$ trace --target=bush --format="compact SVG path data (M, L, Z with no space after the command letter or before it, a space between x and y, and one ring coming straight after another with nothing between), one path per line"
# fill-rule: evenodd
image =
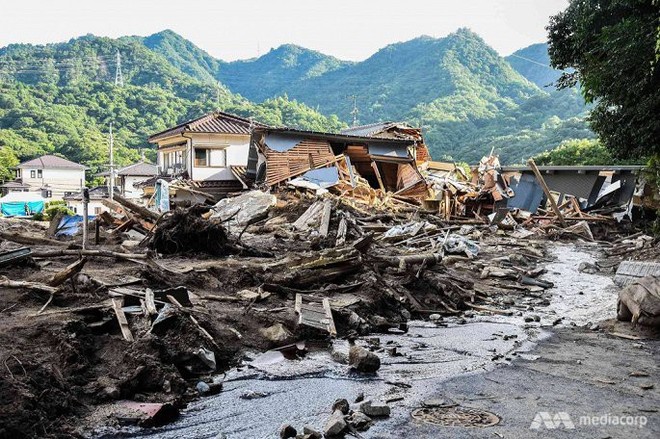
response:
M66 215L74 215L74 212L67 208L65 202L49 202L44 210L43 214L37 214L32 218L36 219L37 215L42 215L42 220L50 220L60 212Z

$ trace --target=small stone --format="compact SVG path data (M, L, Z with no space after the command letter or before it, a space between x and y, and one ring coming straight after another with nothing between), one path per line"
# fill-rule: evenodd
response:
M359 404L359 411L371 417L386 417L390 416L391 411L390 407L386 404L382 403L375 403L371 400L365 400Z
M534 320L534 318L530 316L525 316L524 319L525 322L533 322Z
M445 408L454 407L458 405L458 404L451 400L446 398L435 398L433 399L426 400L422 402L422 406L429 408Z
M107 398L112 399L118 399L120 396L120 392L118 388L114 386L108 386L103 389L103 393Z
M364 399L364 393L362 392L360 392L355 399L355 401L353 402L357 403L362 402Z
M540 322L541 318L539 315L533 315L532 317L535 323L536 322Z
M430 314L429 316L429 320L433 321L437 321L442 320L442 316L439 314Z
M337 410L333 414L326 423L324 427L324 433L326 437L331 436L329 437L340 435L348 426L341 411Z
M348 414L350 406L348 401L345 399L338 399L333 403L332 407L332 411L333 413L338 410L342 412L344 415Z
M591 325L589 329L592 331L596 331L600 329L600 326L598 324L595 324Z
M360 372L367 373L375 373L380 367L380 359L377 355L362 347L354 345L349 348L349 364L355 369Z
M281 439L285 439L294 438L297 436L297 431L294 427L289 424L285 424L281 426L279 434Z
M206 383L202 381L199 381L196 386L196 389L200 395L203 395L209 392L210 390L210 386Z
M308 426L304 426L303 431L303 435L308 439L322 439L322 434L314 429Z
M402 309L400 312L401 316L406 320L410 320L412 316L410 312L406 309Z
M164 380L162 387L163 392L168 393L172 392L171 391L171 382L168 380Z

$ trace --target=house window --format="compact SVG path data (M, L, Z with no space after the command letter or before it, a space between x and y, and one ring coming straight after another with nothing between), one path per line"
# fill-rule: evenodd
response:
M36 172L35 170L31 170L30 173L30 178L34 179L35 177L36 179Z
M196 148L195 151L195 162L194 162L196 167L205 167L209 166L208 161L208 153L211 152L207 149L200 149Z
M43 176L43 170L39 169L38 171L37 169L37 178L42 178Z
M225 148L220 150L216 149L214 150L209 150L209 166L214 167L226 167L226 161L227 152Z

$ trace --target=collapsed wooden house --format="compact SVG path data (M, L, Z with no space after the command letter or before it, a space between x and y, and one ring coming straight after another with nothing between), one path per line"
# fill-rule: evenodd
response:
M341 131L340 133L355 136L389 139L409 140L413 143L409 148L412 156L414 157L418 164L428 162L431 158L428 148L424 141L421 128L414 127L404 122L380 122L366 125L351 127Z
M252 134L247 174L258 185L262 184L268 187L272 187L298 177L312 181L326 187L342 182L356 186L356 178L361 177L367 181L372 188L392 193L397 196L421 199L428 197L427 183L417 168L415 157L410 153L415 141L408 139L392 139L314 132L283 128L255 128Z

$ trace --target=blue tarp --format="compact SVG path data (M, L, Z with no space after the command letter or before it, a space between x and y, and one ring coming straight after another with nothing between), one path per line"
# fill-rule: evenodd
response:
M1 211L3 215L8 216L30 216L34 214L43 212L45 206L43 201L12 201L8 202L1 202Z
M74 215L70 216L68 215L63 217L60 221L55 234L56 237L63 236L73 236L79 232L84 218L80 215ZM88 221L90 222L94 219L94 215L88 215Z

